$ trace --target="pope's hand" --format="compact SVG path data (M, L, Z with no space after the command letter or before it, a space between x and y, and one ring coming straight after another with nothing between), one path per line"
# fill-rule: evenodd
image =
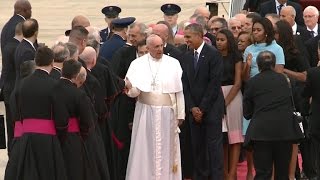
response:
M129 79L127 77L124 79L125 83L125 88L127 89L131 89L132 87L132 85Z

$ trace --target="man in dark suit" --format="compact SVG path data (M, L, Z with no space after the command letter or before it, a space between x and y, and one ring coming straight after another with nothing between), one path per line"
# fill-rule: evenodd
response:
M24 21L22 25L22 31L24 38L18 46L15 52L15 58L14 58L16 74L16 78L18 79L20 75L20 66L23 62L31 60L34 60L35 56L36 49L34 45L37 39L39 26L37 20L33 19L29 19L25 21Z
M224 112L224 99L221 88L221 84L223 64L221 54L213 47L203 42L203 30L201 25L195 24L190 24L185 29L185 37L187 45L193 50L186 52L183 57L185 66L182 79L186 105L191 131L191 139L194 164L193 180L211 179L223 179L223 159L222 130L222 119Z
M276 59L274 54L269 51L262 51L257 58L257 62L260 73L253 77L247 82L243 100L243 114L246 119L252 119L246 133L245 145L252 145L253 149L253 155L256 173L255 179L271 179L273 166L274 164L274 179L288 179L289 163L290 163L292 148L292 144L303 138L303 135L297 121L293 117L293 106L291 101L289 83L283 74L278 73L274 71Z
M309 38L312 38L316 36L320 33L320 27L318 23L319 16L319 12L317 8L313 6L309 6L305 8L303 12L303 18L307 29L309 33Z
M61 75L61 71L63 66L63 62L67 60L70 56L70 53L66 45L62 43L58 43L58 44L53 46L52 48L54 55L54 59L53 68L51 72L50 71L50 76L55 79L58 80L60 79Z
M111 21L116 18L118 18L119 15L121 11L121 8L117 6L105 6L101 11L105 16L105 22L107 23L108 27L100 31L101 43L106 42L109 37L111 30Z
M310 67L316 67L318 64L319 59L318 54L318 43L320 39L320 35L319 33L316 37L312 38L305 42L305 45L310 58L309 59Z
M317 176L316 176L319 180L320 176L320 154L320 120L319 122L320 114L320 110L319 112L320 104L320 98L319 94L320 88L320 82L319 78L320 74L320 67L316 67L309 69L307 72L307 76L306 85L304 91L302 95L308 98L312 98L311 105L311 114L309 117L310 128L309 131L311 139L313 145L312 148L312 152L314 153L315 157L314 162L317 166Z
M15 30L16 26L18 23L30 18L32 13L31 9L31 5L29 1L27 0L17 0L14 5L14 14L10 19L4 26L1 33L1 52L3 52L3 49L6 44L15 36Z
M13 136L13 120L11 117L11 109L9 105L10 96L14 88L16 79L16 75L14 61L15 50L23 38L22 31L22 22L21 22L17 24L15 31L15 35L5 46L3 50L2 59L2 67L1 80L3 83L3 85L1 89L4 97L4 101L6 113L6 118L7 138L8 138L7 145L8 154L10 154L11 148L11 144Z
M128 17L126 18L121 18L112 20L112 32L114 33L110 39L103 43L103 44L100 49L99 55L103 57L105 60L110 61L111 61L112 57L113 57L114 53L126 44L127 36L127 27L135 21L135 18L133 17ZM102 63L107 65L107 63L105 62L100 62Z
M260 7L260 14L263 18L266 14L273 13L275 13L280 15L281 10L286 6L291 6L295 8L296 14L295 20L299 26L304 26L304 22L302 14L302 9L300 5L300 4L286 0L270 0L266 2L261 4Z
M304 26L300 26L300 25L296 23L295 19L296 15L296 11L294 7L290 6L287 6L283 7L280 13L280 19L286 20L291 26L293 31L293 35L300 36L300 38L304 41L308 40L309 36L309 32L307 30Z
M156 24L152 29L152 33L158 35L163 40L164 44L163 50L164 54L172 57L180 61L181 59L181 54L180 50L175 47L174 45L167 43L167 42L169 35L169 30L167 26L163 24Z

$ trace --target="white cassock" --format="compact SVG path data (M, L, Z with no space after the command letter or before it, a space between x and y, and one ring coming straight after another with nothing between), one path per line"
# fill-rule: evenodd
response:
M126 76L132 84L133 88L128 92L128 96L133 97L137 97L136 107L134 116L131 142L129 158L127 167L126 180L182 180L181 169L181 163L179 137L178 119L185 119L185 108L183 91L181 79L182 74L182 70L178 60L164 54L161 59L157 61L148 53L132 62L129 68Z

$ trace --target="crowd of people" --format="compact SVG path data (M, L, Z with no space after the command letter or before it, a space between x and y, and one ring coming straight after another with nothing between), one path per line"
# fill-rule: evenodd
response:
M113 180L237 180L237 165L244 157L247 162L247 180L279 180L307 178L311 180L320 179L320 131L319 114L320 71L319 67L320 41L319 10L312 5L302 9L298 3L286 0L269 0L253 8L247 3L244 8L249 11L239 13L228 19L211 15L207 7L197 7L189 19L178 21L178 15L182 10L178 4L164 4L159 8L164 14L164 20L148 25L131 17L119 17L122 9L116 6L106 6L101 10L108 28L100 30L92 25L87 17L79 14L73 18L70 29L57 39L51 49L38 41L39 25L36 19L32 17L32 6L28 0L17 0L14 5L14 14L1 30L2 69L0 83L6 111L7 147L9 157L4 180L26 179L41 180L86 180L90 179ZM303 161L301 170L297 162L299 150Z

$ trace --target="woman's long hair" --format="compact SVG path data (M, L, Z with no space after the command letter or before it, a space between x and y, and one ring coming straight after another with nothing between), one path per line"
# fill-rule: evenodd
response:
M227 41L228 47L227 45L228 51L228 55L230 56L237 57L241 57L240 52L238 50L237 44L235 39L231 31L227 29L221 29L221 30L217 32L217 34L220 33L225 35L227 39Z
M279 35L277 42L283 49L284 51L286 61L292 58L286 58L289 57L296 56L299 54L299 50L297 48L295 44L292 27L290 25L287 21L283 20L281 20L276 23L277 32Z

